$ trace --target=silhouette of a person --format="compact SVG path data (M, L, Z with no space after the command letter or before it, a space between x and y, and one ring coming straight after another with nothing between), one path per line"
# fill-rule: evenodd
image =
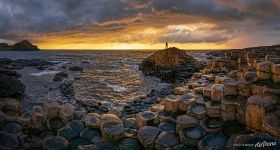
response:
M166 42L166 48L168 48L168 42Z

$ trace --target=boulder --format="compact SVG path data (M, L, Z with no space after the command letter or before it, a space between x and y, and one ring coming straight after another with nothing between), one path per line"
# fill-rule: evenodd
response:
M35 136L30 136L28 135L24 134L20 136L19 139L19 140L21 144L21 148L26 149L41 149L42 143L41 139L39 137Z
M75 133L80 134L80 132L82 132L85 128L85 126L83 122L81 121L75 120L70 122L66 125L69 126Z
M7 123L3 129L3 131L4 131L8 133L12 134L16 136L20 136L18 135L22 134L22 129L23 127L19 124L11 122L12 123Z
M58 102L45 102L43 106L45 112L48 118L57 117L59 112L60 107Z
M59 116L61 117L64 122L68 122L74 119L74 115L75 111L74 112L75 107L71 104L67 103L68 104L64 104L61 108L59 112Z
M158 117L156 113L149 111L143 111L145 112L141 112L136 115L136 122L137 128L141 128L145 126L150 126L155 125L158 121Z
M1 138L0 143L0 149L1 147L1 146L11 148L17 149L19 146L19 144L17 136L14 135L10 133L8 133L4 131L0 131L0 140Z
M258 131L262 129L262 124L265 117L268 111L272 109L276 103L278 98L274 95L270 94L261 94L257 95L254 95L248 98L246 105L246 127L251 130L255 131L256 130Z
M251 92L251 83L246 81L245 79L241 78L240 78L238 82L238 95L243 96L250 96Z
M5 74L0 74L0 97L10 97L19 99L20 98L23 96L25 89L25 87L20 80L13 76L9 76Z
M43 110L41 106L33 106L32 113L32 119L31 117L32 122L37 123L44 124L46 120L45 112Z
M144 147L146 149L153 149L155 146L155 142L160 132L160 129L156 127L150 126L147 126L140 128L137 133L137 137L140 142Z
M155 142L155 149L160 150L173 147L174 146L179 144L179 140L175 133L167 132L161 132Z
M15 99L11 98L5 98L4 101L4 110L7 111L11 111L15 113L16 115L20 115L21 113L21 105L19 101Z
M52 136L45 138L43 141L43 149L50 150L62 150L69 149L69 142L65 139L63 137L57 136Z
M56 132L57 130L61 128L65 125L62 119L58 117L55 117L47 119L47 127L51 130Z
M222 84L214 84L211 88L211 100L216 101L221 101L221 100L223 96L224 88Z
M100 125L100 115L96 113L88 113L90 114L86 115L84 120L85 122L85 126L89 128L99 129Z
M199 122L196 118L188 115L181 115L177 117L176 122L176 130L177 132L182 129L187 128L195 127L198 126Z
M67 140L70 141L78 136L79 135L68 126L66 126L58 130L57 135L61 137L63 137Z
M126 138L122 139L119 143L119 150L140 150L141 148L141 146L137 139L131 138Z
M53 78L54 83L55 82L62 81L63 79L68 78L68 74L64 72L60 72L56 74L55 75Z
M103 115L102 115L100 123L100 129L102 133L102 137L109 140L118 140L122 138L123 138L124 134L124 126L122 120L115 115L111 114L105 114Z
M102 136L100 130L96 129L86 128L80 133L80 137L81 137L93 143L97 143L95 142L98 141L102 139Z

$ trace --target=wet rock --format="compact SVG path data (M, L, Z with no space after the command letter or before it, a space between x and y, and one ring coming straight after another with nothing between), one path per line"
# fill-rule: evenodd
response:
M262 126L262 131L265 131L275 137L280 137L280 118L279 116L280 112L278 111L279 112L274 112L267 115L266 116L263 121Z
M12 123L14 122L6 124L3 130L3 131L7 131L5 132L10 133L18 136L18 135L22 134L22 128L24 128L20 125L16 123Z
M61 117L64 122L69 122L69 121L74 119L74 113L75 113L74 109L75 107L71 104L70 104L66 103L68 104L63 105L60 110L59 112L59 116Z
M68 74L64 72L60 72L56 74L55 75L53 78L54 83L55 82L62 81L63 79L68 78Z
M73 67L69 67L69 70L73 71L77 71L82 72L83 70L83 68L78 66L71 66Z
M118 150L118 146L111 142L104 140L100 140L98 141L91 147L88 149L97 150Z
M69 126L74 132L78 134L84 130L85 128L85 126L83 122L81 121L75 120L73 121L72 121L68 123L67 122L67 126Z
M187 128L195 127L198 126L199 123L197 119L191 116L187 115L180 115L182 116L178 116L176 120L176 130L177 132L182 129Z
M49 129L56 132L56 131L64 126L64 123L62 119L58 117L53 117L55 118L51 118L47 119L47 125Z
M76 137L78 136L76 132L72 130L69 126L66 126L62 128L58 130L58 131L57 135L63 137L67 140L70 141Z
M204 130L200 127L195 127L193 128L186 128L182 130L179 131L180 143L191 146L195 147L196 146L198 141L203 138L205 134Z
M100 115L96 113L89 113L85 118L84 120L85 122L86 127L91 128L99 129L100 125Z
M115 115L111 114L105 114L101 116L100 127L102 133L102 137L109 140L117 140L121 139L124 135L124 128L123 123L121 119Z
M108 126L107 126L101 129L102 133L102 138L109 140L118 140L124 137L124 134L125 130L123 124L113 124Z
M43 110L41 106L33 106L32 113L32 119L31 117L32 122L37 123L44 124L46 119L45 112Z
M185 51L177 49L178 48L169 48L164 50L156 52L149 57L143 60L139 67L139 68L143 73L145 75L150 75L158 77L167 82L172 82L179 81L186 78L186 77L190 77L192 73L196 72L202 65L195 60L191 57L186 54Z
M19 99L23 96L25 88L25 87L20 80L13 76L9 76L5 74L0 74L0 97L10 97Z
M161 132L155 142L155 148L158 150L160 150L172 147L179 144L179 140L175 133L167 132L162 132L162 134Z
M146 126L151 126L157 123L157 117L158 117L156 113L149 111L143 111L145 112L141 112L136 115L136 122L137 128L140 128Z
M226 145L228 140L228 138L221 134L212 134L205 136L203 139L198 142L197 146L199 150L212 149L226 149Z
M43 149L50 150L62 150L69 149L69 142L65 139L63 137L55 136L51 136L53 137L48 137L43 140Z
M158 127L162 132L174 132L175 134L176 130L176 124L171 122L161 122Z
M12 148L17 148L19 147L19 143L17 137L14 135L10 133L8 133L4 131L0 131L0 140L1 138L0 142L0 146L2 146Z
M102 138L101 135L101 134L100 130L96 129L86 128L80 133L80 137L81 137L93 143L94 143Z
M160 130L156 127L150 126L147 126L140 128L137 133L137 137L141 144L147 149L152 149L154 148L154 144L157 137L160 132Z
M11 98L5 98L4 101L4 105L5 105L3 110L7 111L11 111L15 113L16 115L20 115L21 113L21 105L19 101L15 99Z
M35 136L33 136L23 135L19 137L19 140L21 144L23 149L40 149L42 144L42 142L40 138Z
M200 104L195 104L197 105L194 105L190 107L188 113L189 111L189 114L199 119L201 119L205 117L206 115L206 109L204 105Z
M230 135L241 134L246 133L245 128L245 126L236 121L228 121L224 123L222 129L222 133L223 133L228 137L232 136Z
M261 130L262 126L263 119L264 119L268 111L273 108L276 103L276 102L278 99L275 95L269 94L261 94L259 95L254 95L248 98L246 105L246 127L251 130Z
M141 146L137 139L129 138L126 138L122 139L119 143L119 150L140 150L141 148Z
M200 125L206 132L211 134L218 133L220 131L221 131L223 123L222 119L218 118L204 118L204 119L200 121Z
M71 142L70 140L70 145L72 150L77 150L78 148L78 146L88 145L91 144L90 142L82 138L77 138L73 139Z
M58 102L45 102L43 106L45 112L48 118L57 117L59 112L60 107Z

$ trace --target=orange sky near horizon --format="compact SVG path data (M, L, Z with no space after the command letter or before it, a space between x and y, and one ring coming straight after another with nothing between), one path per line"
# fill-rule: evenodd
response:
M280 2L277 0L268 0L264 1L260 0L251 1L201 0L72 0L58 1L54 0L42 1L33 0L21 1L0 0L0 42L11 44L24 40L28 40L43 50L75 50L79 49L90 50L94 50L109 49L113 50L124 49L132 49L136 50L145 49L161 49L165 48L165 42L168 42L170 47L177 47L181 49L233 49L258 46L279 44L280 34Z

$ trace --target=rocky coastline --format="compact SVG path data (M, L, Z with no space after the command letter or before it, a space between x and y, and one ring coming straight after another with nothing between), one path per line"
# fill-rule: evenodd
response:
M94 104L80 103L81 107L69 103L61 104L55 101L46 101L41 105L34 106L29 114L22 114L20 98L12 94L8 95L0 89L0 109L0 149L44 149L48 150L59 149L98 150L110 149L114 150L141 149L171 150L196 149L202 150L207 149L245 149L244 144L250 144L250 148L267 146L272 149L280 149L280 97L280 47L273 47L273 49L255 48L238 50L209 52L209 59L203 68L199 65L187 75L183 73L184 77L166 75L164 69L170 75L172 67L181 68L186 65L190 68L198 62L184 54L179 49L172 48L163 52L172 53L174 49L178 52L170 58L162 57L156 54L144 60L141 66L144 74L157 76L168 81L174 82L185 81L176 85L171 92L162 93L161 97L152 91L148 97L152 97L147 102L146 98L134 101L124 107L122 112L110 110L101 104ZM11 77L20 85L18 78L20 75L15 70L24 66L31 66L42 69L53 63L40 60L18 60L0 59L0 75ZM61 86L67 96L71 95L71 83ZM56 83L66 78L67 74L60 73L53 79ZM0 88L8 85L0 78ZM70 69L76 71L83 71L83 69L76 66ZM15 91L20 95L24 95L24 89ZM181 58L174 59L183 55L185 59L182 64ZM163 64L168 67L161 66L162 61L170 60ZM145 67L151 67L155 70L149 70ZM179 78L171 80L174 76Z
M19 42L18 42L13 45L9 45L6 43L0 43L0 51L37 51L40 49L35 45L34 45L30 42L26 40L24 40Z

